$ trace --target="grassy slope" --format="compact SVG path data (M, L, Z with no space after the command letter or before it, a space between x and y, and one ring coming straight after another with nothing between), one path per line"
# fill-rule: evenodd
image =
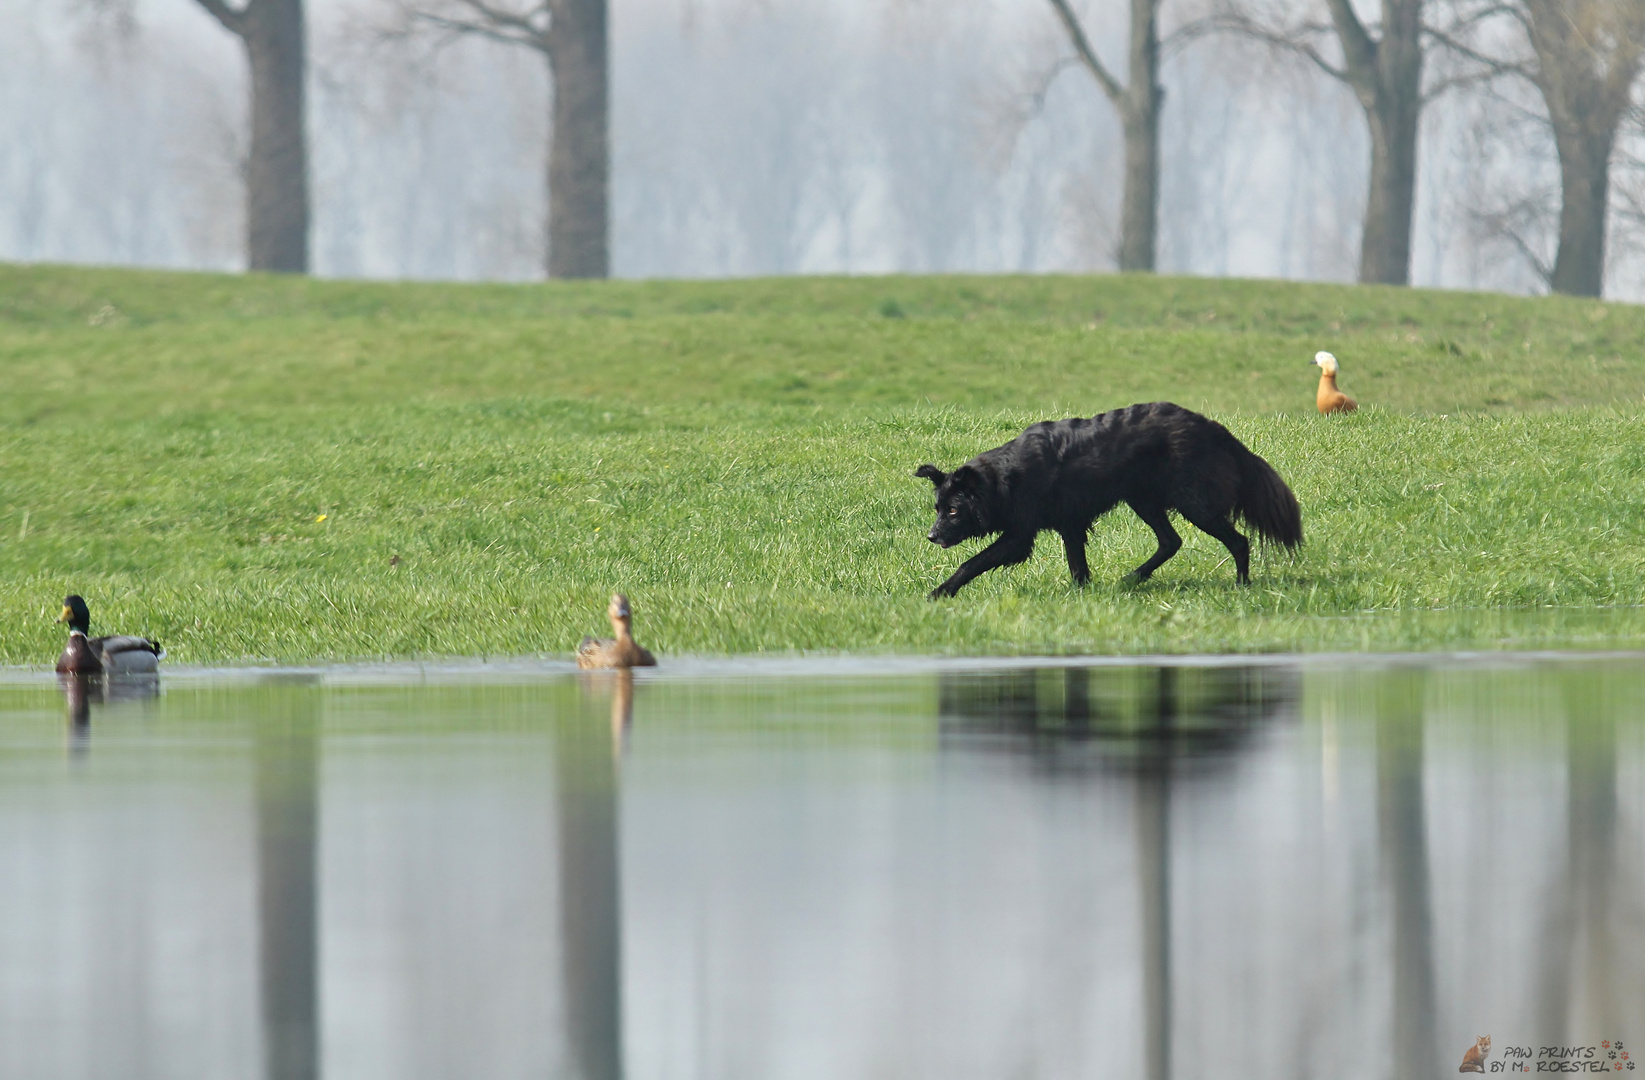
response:
M616 586L633 593L644 638L667 653L783 649L1094 651L1598 643L1645 640L1645 513L1638 498L1645 457L1645 309L1574 301L1250 282L1130 278L921 278L465 287L0 267L0 499L0 661L41 662L56 651L55 601L71 587L88 594L98 626L158 634L179 660L555 652L599 626L604 594ZM989 575L946 604L922 598L962 557L927 545L929 486L908 475L924 459L950 465L1042 418L1167 397L1222 417L1297 488L1311 541L1297 560L1262 557L1254 589L1235 589L1220 547L1199 536L1145 588L1112 584L1151 551L1151 535L1123 509L1096 527L1091 563L1102 584L1073 591L1055 541L1026 566ZM1325 346L1344 359L1343 387L1371 407L1347 419L1313 416L1311 354Z

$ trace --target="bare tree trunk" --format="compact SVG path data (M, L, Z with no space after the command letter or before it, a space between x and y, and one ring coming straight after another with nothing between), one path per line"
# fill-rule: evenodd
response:
M508 4L479 0L394 0L411 25L420 22L442 34L470 35L489 41L528 48L544 57L548 67L552 100L546 183L548 204L546 270L550 278L601 278L609 276L609 151L608 0L520 0Z
M1479 66L1486 77L1516 77L1532 83L1542 96L1560 161L1562 197L1558 250L1552 271L1531 256L1554 292L1597 297L1602 295L1611 159L1619 126L1629 110L1631 92L1645 62L1645 5L1636 0L1476 0L1475 10L1462 21L1477 29L1496 16L1526 35L1532 60L1495 54L1496 38L1478 46L1445 38L1445 45ZM1515 243L1530 254L1516 235Z
M1421 39L1422 0L1383 0L1382 39L1372 39L1347 0L1328 0L1345 59L1340 75L1355 92L1366 114L1372 150L1370 182L1362 231L1360 282L1408 285L1419 128L1422 105L1423 49Z
M1372 158L1362 237L1359 279L1362 283L1409 285L1411 241L1421 113L1425 103L1422 86L1424 58L1422 14L1427 0L1382 0L1381 38L1372 37L1350 0L1325 0L1332 22L1329 30L1311 21L1291 28L1268 25L1240 5L1239 0L1231 0L1222 12L1198 23L1198 32L1217 30L1237 34L1301 56L1353 91L1366 115ZM1333 30L1343 55L1340 64L1320 51L1318 40Z
M1384 34L1376 49L1374 103L1366 107L1372 145L1372 170L1362 237L1360 282L1409 285L1410 254L1422 92L1421 0L1384 0Z
M251 270L304 273L308 270L309 207L305 123L306 102L305 87L306 65L303 0L248 0L243 8L232 8L223 0L199 0L202 6L244 42L251 75L251 135L246 177L247 264Z
M1158 11L1162 0L1130 0L1131 15L1127 83L1123 86L1101 62L1067 0L1050 0L1081 62L1097 82L1120 116L1125 142L1124 186L1121 201L1120 271L1153 272L1156 264L1159 170L1159 122L1165 94L1159 83L1159 52Z
M550 0L551 20L547 40L554 100L548 171L548 275L555 278L602 278L609 275L609 210L608 61L606 0Z
M1594 133L1570 131L1556 127L1555 132L1561 168L1562 194L1558 252L1549 284L1553 291L1573 295L1599 297L1603 288L1609 171L1614 132Z
M1159 81L1158 0L1131 0L1131 14L1128 85L1122 106L1125 150L1125 170L1121 218L1120 271L1153 272L1156 262L1159 173L1159 126L1164 93Z
M1630 93L1645 53L1645 17L1635 4L1613 4L1603 0L1524 0L1524 25L1537 61L1532 78L1544 98L1561 165L1562 201L1558 252L1549 286L1557 292L1589 296L1602 295L1610 161L1617 129L1629 106Z

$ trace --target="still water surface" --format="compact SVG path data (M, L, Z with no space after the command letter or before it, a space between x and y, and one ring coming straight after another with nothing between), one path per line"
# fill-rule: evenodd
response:
M1455 1076L1465 1051L1489 1033L1488 1071L1577 1066L1624 1075L1645 1043L1645 659L1619 658L1179 665L699 667L624 678L525 668L462 669L406 684L406 670L171 676L110 695L28 675L0 681L0 1077L564 1078L671 1080L898 1078Z

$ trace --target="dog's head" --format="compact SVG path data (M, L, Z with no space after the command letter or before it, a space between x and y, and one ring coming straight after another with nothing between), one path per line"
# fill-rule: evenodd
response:
M990 503L983 475L972 465L963 465L951 473L944 473L934 465L924 464L916 471L915 476L931 480L935 488L937 520L928 533L928 540L946 548L965 540L998 530L991 524Z

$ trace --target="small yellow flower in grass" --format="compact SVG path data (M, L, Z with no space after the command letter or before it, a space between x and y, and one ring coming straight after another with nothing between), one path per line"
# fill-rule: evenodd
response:
M320 514L314 519L316 523L320 523L326 521L329 515L324 514Z

